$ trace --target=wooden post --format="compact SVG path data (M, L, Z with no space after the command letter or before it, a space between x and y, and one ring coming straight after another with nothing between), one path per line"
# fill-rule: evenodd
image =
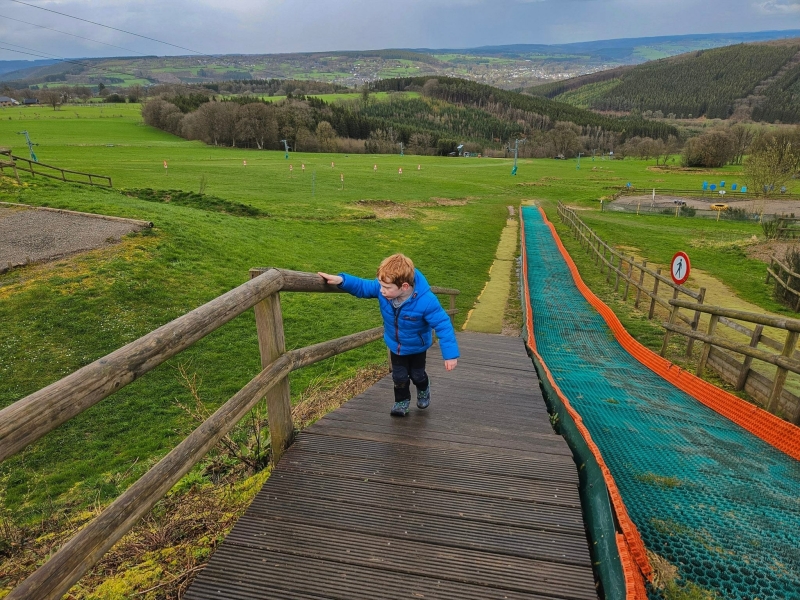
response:
M692 321L691 328L694 331L696 331L699 324L700 316L700 311L696 311ZM693 338L689 338L687 344L686 356L691 357L693 346L695 340ZM706 288L700 288L698 303L703 305L706 292Z
M779 399L784 387L785 381L788 374L788 370L778 366L769 399L767 410L775 415L779 405ZM785 357L790 357L793 355L800 333L793 331L788 331L786 340L782 354Z
M275 292L254 306L262 369L267 367L285 353L285 338L279 292ZM268 391L265 397L267 405L271 444L272 458L272 463L277 464L286 448L291 444L293 436L293 426L291 414L291 404L288 377L285 377ZM257 276L251 273L251 277Z
M629 286L631 281L633 268L634 264L634 257L632 256L629 263L629 267L625 285L624 297L623 299L626 303L628 298L629 292Z
M770 259L770 265L766 276L765 283L769 283L771 276L769 269L773 269L774 267L774 257L773 255Z
M614 292L617 293L619 288L621 269L622 271L623 257L619 255L619 259L616 271L616 277L614 289Z
M672 334L671 330L666 330L660 354L662 357L666 357L667 348ZM676 323L678 317L679 307L673 306L670 314L669 321L670 326Z
M641 290L643 286L645 274L645 268L647 264L647 260L643 260L641 265L641 269L639 281L639 285L637 288L636 297L634 306L638 309L640 301L641 294Z
M656 303L656 298L660 281L656 276L652 293L654 298L651 298L651 302L648 317L648 319L653 319ZM661 268L658 268L656 272L659 276L661 273Z
M710 352L712 345L709 343L705 342L703 346L703 350L696 369L696 374L698 377L702 377ZM709 326L707 332L708 336L712 336L719 320L719 315L711 315Z
M751 356L745 356L743 364L734 389L738 391L744 389L753 359ZM749 346L756 349L760 340L764 326L759 324L755 326L750 342Z
M452 295L449 295L449 305L450 311L454 311L456 308L456 299L455 295L450 294ZM452 325L455 326L454 320L455 316L455 314L451 312L450 316L451 322Z

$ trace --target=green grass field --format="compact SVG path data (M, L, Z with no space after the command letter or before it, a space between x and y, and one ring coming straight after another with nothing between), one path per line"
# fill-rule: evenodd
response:
M137 104L52 108L0 109L0 146L11 146L19 156L28 154L18 131L28 130L41 163L112 176L115 190L106 190L25 177L22 188L3 179L1 200L153 220L154 230L130 236L121 244L46 265L34 266L0 275L0 405L5 406L246 281L250 266L274 266L307 271L346 271L371 278L380 259L396 251L410 255L432 283L461 289L459 324L483 288L507 214L506 206L539 199L553 218L557 199L589 209L629 181L640 189L699 187L708 173L653 172L652 162L583 160L579 171L574 161L521 160L517 177L510 177L511 160L316 154L293 154L204 146L143 125ZM252 313L247 313L177 357L62 427L0 467L1 502L16 520L33 522L49 511L109 501L187 433L191 424L174 402L190 400L176 372L180 364L203 377L202 396L212 409L226 400L259 370L258 349ZM610 241L639 247L650 260L664 261L687 237L721 241L760 233L756 226L664 217L642 217L585 211L587 221ZM288 347L296 348L379 325L376 304L343 296L285 295L283 302ZM766 286L758 284L764 266L733 253L698 248L692 264L718 276L748 300L777 311ZM386 360L383 345L374 344L292 375L292 394L296 399L311 382L324 377L330 386L353 374L357 368ZM160 194L163 190L199 191L205 180L205 196ZM719 172L730 179L739 169L730 166ZM436 199L461 199L467 203L439 203Z

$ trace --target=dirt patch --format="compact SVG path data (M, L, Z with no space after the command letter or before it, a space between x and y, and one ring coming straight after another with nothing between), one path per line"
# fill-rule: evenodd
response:
M765 263L769 263L772 256L776 257L782 261L786 253L790 248L799 246L800 242L796 240L790 240L784 241L772 240L767 242L751 245L745 250L748 257L761 261Z
M371 210L376 219L392 219L401 218L410 219L414 216L411 209L459 206L463 206L476 198L442 198L434 197L426 202L417 202L399 203L392 200L384 199L365 199L355 202L356 206ZM430 213L426 213L426 216L431 217Z
M390 200L358 200L355 204L360 207L370 209L377 219L394 219L401 218L408 219L412 218L412 214L407 205L400 204Z
M468 204L469 200L473 200L476 198L446 198L432 197L430 199L431 203L425 203L424 206L463 206Z
M659 173L672 173L679 172L683 173L702 174L725 176L731 173L719 170L688 167L674 167L652 166L645 168L649 171Z
M124 235L144 229L148 225L133 220L127 221L122 219L110 220L101 216L13 206L0 206L0 273L26 264L46 262L74 254L119 243Z

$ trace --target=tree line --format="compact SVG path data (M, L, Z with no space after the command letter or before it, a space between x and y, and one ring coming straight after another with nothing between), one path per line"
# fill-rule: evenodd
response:
M522 156L573 156L582 151L608 152L630 137L646 137L666 141L677 137L677 129L659 123L629 120L618 124L616 120L547 101L451 78L420 79L422 85L415 88L415 81L395 80L366 87L353 101L328 103L318 98L288 93L285 100L273 104L247 95L221 99L205 91L166 94L145 103L142 113L146 123L187 138L202 140L209 144L268 149L279 149L281 140L287 140L291 147L301 151L397 152L401 143L414 153L446 155L455 152L458 145L465 144L469 152L492 152L504 156L515 139L525 140ZM397 87L421 91L421 98L392 93ZM371 94L381 88L390 92L388 100L376 101ZM568 120L578 114L582 124Z

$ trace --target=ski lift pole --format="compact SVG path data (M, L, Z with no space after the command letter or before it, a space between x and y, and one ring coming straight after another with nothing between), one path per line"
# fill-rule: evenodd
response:
M279 140L284 144L285 148L285 159L288 159L289 157L289 150L288 141L284 139L283 140Z
M399 143L400 151L400 156L403 157L404 155L404 146L403 142L401 142Z
M38 146L38 144L34 144L30 139L29 134L27 130L17 133L25 136L31 158L33 162L39 162L33 150L33 146Z
M515 138L514 157L514 164L512 168L511 174L516 176L518 167L517 165L519 144L520 142L525 143L524 139L520 140Z

